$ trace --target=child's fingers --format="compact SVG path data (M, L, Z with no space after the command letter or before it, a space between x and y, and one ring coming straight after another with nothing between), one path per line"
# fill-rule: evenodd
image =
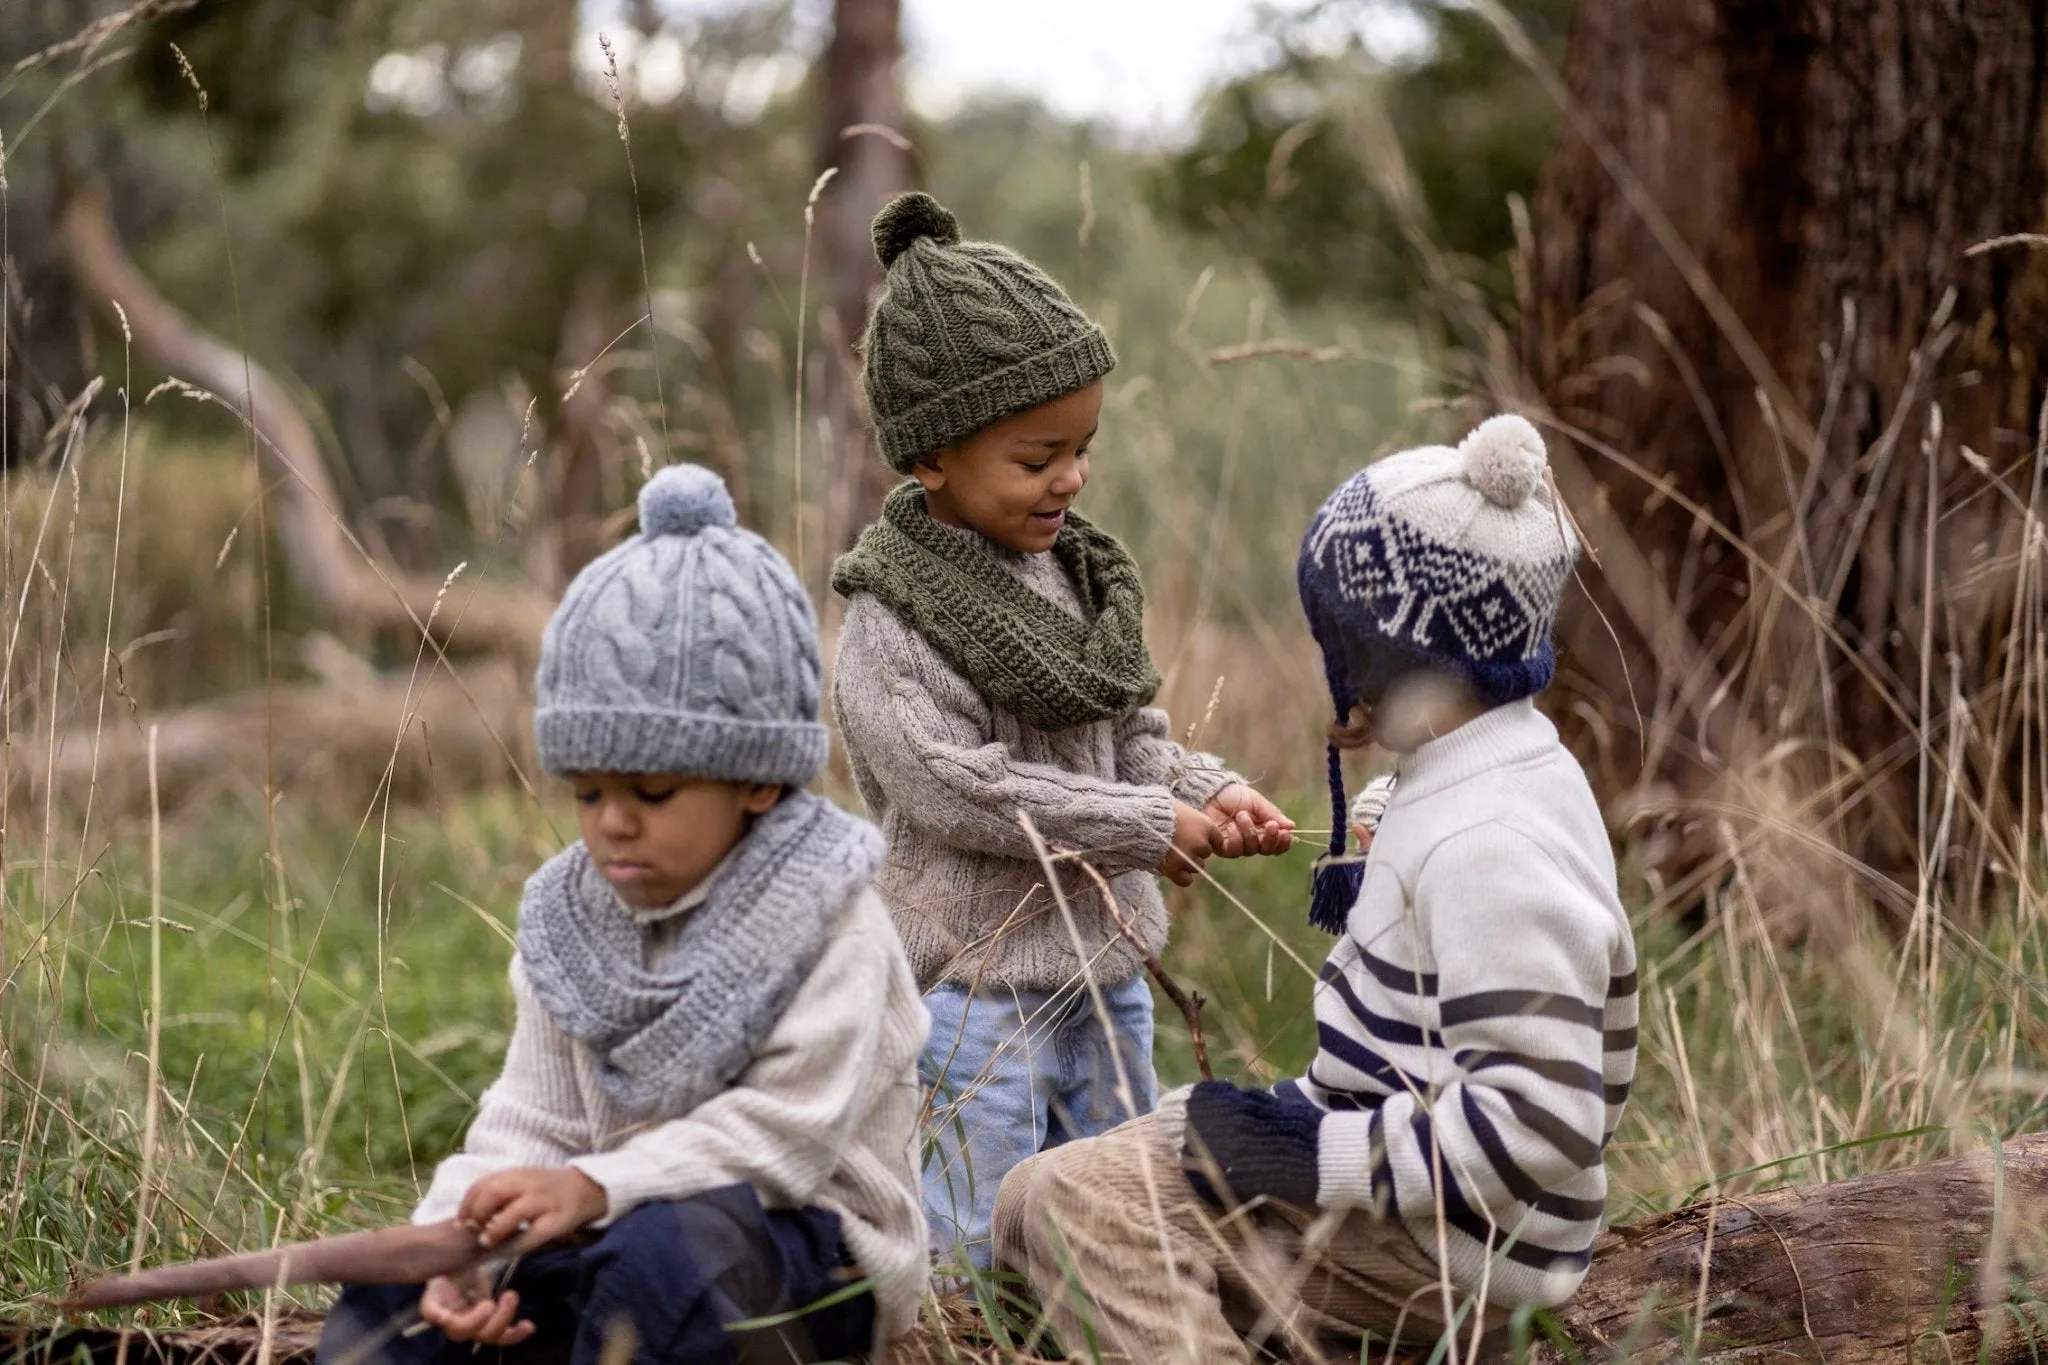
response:
M494 1310L494 1305L489 1299L453 1312L445 1310L437 1317L429 1317L451 1340L474 1341ZM428 1316L423 1305L422 1316Z
M517 1314L519 1305L519 1297L516 1291L507 1290L490 1305L490 1315L477 1334L478 1339L487 1343L498 1345L510 1344L505 1339L518 1324Z
M499 1336L495 1344L502 1347L510 1347L521 1343L533 1336L537 1329L532 1320L522 1320L515 1323Z
M517 1233L522 1224L529 1223L543 1211L540 1201L531 1194L521 1193L498 1209L483 1225L479 1232L479 1244L485 1247L493 1247Z
M520 1188L496 1175L484 1177L474 1182L466 1193L458 1211L458 1220L481 1229L509 1202L518 1196Z
M564 1211L551 1209L540 1213L531 1219L525 1231L515 1243L514 1250L522 1254L536 1249L560 1238L575 1230L578 1225L570 1214Z

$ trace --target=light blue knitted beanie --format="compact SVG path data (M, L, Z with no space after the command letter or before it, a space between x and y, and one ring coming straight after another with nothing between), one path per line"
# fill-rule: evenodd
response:
M574 579L545 631L537 680L535 725L541 766L549 772L679 773L716 779L803 786L824 766L830 742L820 716L821 667L814 610L786 561L760 537L736 526L733 501L717 474L685 463L662 470L641 490L640 533L587 565Z

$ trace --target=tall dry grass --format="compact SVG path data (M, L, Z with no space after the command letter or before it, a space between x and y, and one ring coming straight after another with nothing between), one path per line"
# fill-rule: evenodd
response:
M27 1314L79 1266L203 1254L402 1215L424 1169L454 1142L503 1045L509 1001L501 976L519 881L573 826L552 795L425 766L412 803L398 803L377 759L368 784L231 757L217 789L152 817L8 774L0 854L0 1317ZM1122 180L1093 168L1085 234L1076 168L1048 137L1004 178L962 167L953 203L990 230L1016 220L1116 336L1122 354L1085 510L1128 540L1145 568L1168 708L1315 828L1326 823L1316 769L1327 698L1290 592L1295 539L1327 489L1381 449L1448 430L1482 396L1470 373L1382 318L1281 308L1250 270L1161 230ZM2025 822L2001 839L1993 895L1965 914L1937 875L1913 887L1903 935L1868 913L1825 954L1786 947L1775 933L1760 830L1794 833L1839 867L1849 856L1760 798L1720 813L1721 858L1701 915L1681 916L1656 894L1655 844L1625 846L1644 969L1642 1077L1610 1159L1616 1220L1707 1192L1726 1194L1908 1163L2039 1125L2048 1102L2048 898L2040 829ZM262 553L251 464L232 425L207 442L150 415L126 370L105 376L107 399L40 468L9 458L0 572L8 761L79 733L139 737L206 695L311 677L291 646L313 627ZM1219 1073L1260 1082L1299 1072L1314 1045L1308 993L1326 941L1304 924L1307 855L1227 867L1176 901L1169 970L1210 1000L1203 1018ZM826 454L787 402L742 432L762 528L823 583ZM1938 869L1971 810L1955 743L1916 688L1918 725L1900 736L1919 769L1924 866ZM2039 522L2029 520L2008 741L2045 752ZM963 1300L933 1302L953 1359L1007 1350ZM761 329L749 362L781 393L803 372L794 330ZM1672 728L1683 683L1642 662L1652 728ZM1184 1027L1162 1010L1159 1066L1168 1083L1193 1077ZM509 564L524 558L493 526L465 529ZM689 355L664 351L670 385L689 383ZM1812 620L1812 649L1841 648L1825 619ZM152 1320L189 1321L190 1308L165 1307Z

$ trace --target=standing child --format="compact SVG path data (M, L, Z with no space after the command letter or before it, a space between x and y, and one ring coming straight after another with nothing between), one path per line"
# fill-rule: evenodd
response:
M1024 1271L1070 1348L1091 1332L1106 1356L1146 1361L1250 1362L1245 1333L1285 1336L1291 1346L1368 1332L1418 1349L1454 1322L1498 1324L1517 1306L1560 1304L1582 1281L1605 1202L1603 1155L1631 1088L1636 1044L1636 959L1605 828L1585 775L1531 699L1553 676L1552 622L1578 546L1544 481L1544 446L1529 422L1506 416L1484 423L1457 448L1431 447L1390 456L1345 482L1323 506L1303 542L1300 592L1346 739L1379 743L1399 756L1398 781L1371 838L1371 859L1326 862L1317 902L1343 904L1314 999L1320 1045L1305 1077L1264 1092L1211 1081L1192 1088L1181 1118L1142 1120L1019 1166L1003 1189L997 1223L1003 1261ZM1331 751L1335 855L1344 855L1344 787ZM1184 1163L1187 1182L1156 1176Z
M833 586L850 600L838 655L834 699L858 787L892 850L879 882L935 1020L923 1074L936 1099L925 1199L937 1248L989 1265L988 1223L1001 1177L1023 1156L1153 1107L1152 1003L1137 947L1119 931L1122 919L1148 954L1160 950L1168 930L1155 873L1187 885L1207 856L1284 851L1292 822L1216 760L1178 746L1153 698L1160 684L1143 639L1143 600L1137 568L1119 541L1069 510L1084 487L1112 352L1107 338L1041 269L1001 245L961 240L953 217L927 194L898 198L874 220L875 245L888 277L865 341L865 385L883 456L906 481L835 570ZM1072 922L1059 910L1021 816L1052 846L1083 858L1107 880L1111 905L1084 870L1068 862L1059 877ZM1099 984L1109 1019L1098 1018L1085 985Z
M513 1260L508 1281L437 1277L422 1288L345 1290L324 1329L320 1361L455 1365L481 1344L506 1361L730 1362L758 1347L780 1360L835 1359L872 1350L909 1327L929 1269L915 1171L919 1054L929 1023L898 940L871 882L884 854L875 829L802 789L825 763L829 739L819 719L820 663L812 609L787 565L763 540L737 527L726 488L708 470L682 465L658 473L640 495L641 534L593 562L572 583L543 640L535 720L541 766L573 784L582 839L545 864L526 885L511 971L517 1014L502 1075L483 1097L462 1151L441 1164L414 1221L462 1218ZM732 1334L730 1323L794 1313L784 1326ZM415 1302L428 1330L405 1332ZM581 1233L584 1246L546 1246Z

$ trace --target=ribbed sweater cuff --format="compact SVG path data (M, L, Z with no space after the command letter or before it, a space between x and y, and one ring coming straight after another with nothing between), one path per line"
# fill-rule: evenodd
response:
M1377 1207L1374 1174L1384 1162L1384 1150L1379 1139L1377 1112L1332 1112L1325 1117L1318 1132L1318 1206L1328 1209L1353 1208L1371 1209Z
M1242 777L1229 769L1214 755L1191 751L1186 755L1180 772L1172 787L1173 793L1177 799L1199 809L1205 807L1225 788L1245 781Z

